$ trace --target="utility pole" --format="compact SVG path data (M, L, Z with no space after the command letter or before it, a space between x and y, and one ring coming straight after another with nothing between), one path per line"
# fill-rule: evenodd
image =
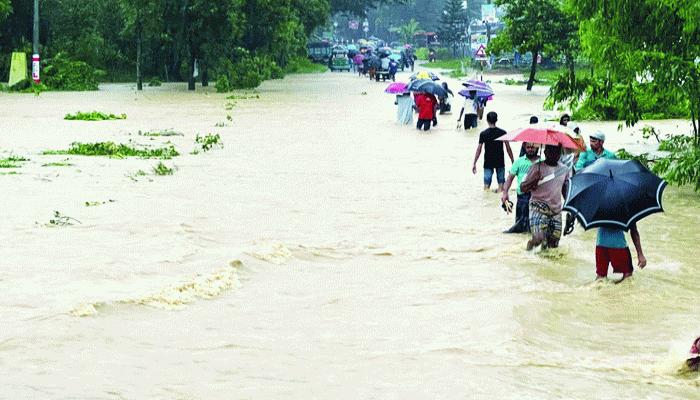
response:
M34 0L34 8L33 31L33 46L32 69L32 78L37 84L40 80L40 69L39 46L39 0Z

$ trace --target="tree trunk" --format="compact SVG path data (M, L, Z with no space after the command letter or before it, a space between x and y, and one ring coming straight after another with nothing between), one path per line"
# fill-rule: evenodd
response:
M567 62L569 69L569 73L570 87L572 91L576 84L575 68L575 64L573 58L574 57L567 57Z
M188 90L195 90L195 76L194 78L195 56L190 46L189 51L188 72Z
M142 43L142 35L139 6L137 5L136 13L137 12L136 18L137 50L136 74L137 76L137 90L142 90L143 88L142 78L141 71Z
M207 87L208 85L208 71L207 64L203 57L200 61L201 76L201 82L203 87Z
M181 60L182 44L186 42L185 31L186 33L186 26L189 22L187 18L188 16L187 11L188 1L184 0L182 5L181 12L181 17L180 19L181 23L178 30L176 38L174 42L175 46L172 65L171 71L176 81L184 81L180 71L181 69Z
M537 59L539 52L537 51L533 51L532 53L533 55L531 68L530 75L528 80L526 89L527 91L531 91L534 82L537 66Z

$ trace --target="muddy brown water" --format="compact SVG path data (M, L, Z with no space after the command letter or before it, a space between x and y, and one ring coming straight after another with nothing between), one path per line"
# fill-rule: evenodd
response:
M185 84L168 84L136 93L132 85L103 85L97 93L0 94L1 155L29 158L0 176L4 204L0 227L0 309L3 323L0 332L0 398L103 399L359 398L366 399L612 398L697 399L699 378L675 373L700 328L698 322L700 215L697 195L689 188L668 187L664 199L665 213L652 215L638 223L649 266L621 285L594 281L595 232L578 229L563 239L559 250L525 253L526 235L502 235L514 220L501 209L498 194L482 191L481 172L471 173L478 132L456 130L456 114L440 116L438 126L425 133L395 123L396 109L384 86L347 73L325 73L265 82L251 98L232 100L208 87L188 92ZM153 175L158 160L42 155L41 151L67 149L72 142L133 142L156 147L172 143L182 155L163 162L174 175ZM546 88L493 84L497 95L486 109L499 112L499 125L508 130L526 123L530 115L555 119L556 113L541 110ZM583 133L604 129L607 148L652 149L654 144L613 123L581 123ZM62 120L65 114L92 110L128 115L126 120L91 122ZM223 147L203 152L195 137L218 134ZM662 131L687 130L686 121L655 122ZM72 225L50 224L56 210ZM153 137L142 133L163 131L181 134ZM460 82L446 79L456 93Z

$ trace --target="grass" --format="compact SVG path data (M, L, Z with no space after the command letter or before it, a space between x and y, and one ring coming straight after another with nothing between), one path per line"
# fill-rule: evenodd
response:
M569 70L565 68L550 70L541 68L537 68L535 76L535 84L544 85L550 85L563 73L569 73ZM574 70L577 78L588 76L590 76L590 68L585 68L578 67ZM524 84L526 84L529 78L530 74L530 69L528 68L522 71Z
M3 159L0 159L0 168L19 168L22 166L15 163L18 163L16 162L30 161L29 159L12 155L8 157Z
M54 219L51 219L45 226L51 227L66 226L73 225L71 220L76 222L82 224L81 222L74 218L64 215L57 211L54 211Z
M164 136L184 136L184 134L177 132L175 132L171 129L167 129L163 131L149 132L150 131L143 132L140 130L138 131L138 135L141 136L157 137Z
M284 74L299 74L320 73L327 72L329 69L326 64L314 63L307 58L303 57L297 57L289 62L284 69Z
M126 119L126 114L122 114L119 116L112 114L108 114L96 111L90 112L80 112L80 111L75 114L68 114L63 118L66 120L79 120L90 121L111 120Z
M15 171L11 171L9 172L0 172L0 175L14 175L21 174Z
M454 59L442 60L430 63L425 64L422 66L426 67L450 70L443 74L453 78L461 78L470 75L472 71L471 66L471 60L467 58L465 59ZM466 71L466 73L461 69L463 64Z
M86 207L97 206L108 203L106 201L98 202L100 201L95 201L93 202L86 202L85 205ZM112 203L117 201L113 199L109 199L108 202Z
M442 60L422 65L424 66L432 68L447 69L456 70L461 68L462 63L465 63L465 66L468 67L472 64L470 59L452 59L448 60Z
M256 98L259 99L260 97L258 93L256 92L251 93L245 92L242 94L238 94L240 95L233 94L229 96L226 97L226 99L235 100L240 100Z
M208 134L202 137L198 133L195 140L196 143L201 144L203 151L207 151L215 147L223 147L223 143L220 142L220 135L218 134L214 135Z
M112 142L82 143L78 142L73 142L69 150L49 151L42 152L43 155L54 154L63 154L93 156L105 156L113 158L123 158L132 156L144 158L152 158L169 159L179 154L172 145L168 147L153 149L143 148L139 149L123 144L116 144Z
M42 167L55 166L73 166L75 165L70 163L54 162L50 162L52 163L47 163L42 165Z
M161 162L159 162L156 166L152 168L153 174L162 176L167 175L172 175L174 170L174 168L169 168Z

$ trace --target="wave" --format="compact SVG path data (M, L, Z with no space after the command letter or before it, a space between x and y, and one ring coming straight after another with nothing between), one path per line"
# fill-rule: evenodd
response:
M278 265L282 265L292 258L292 253L288 247L281 243L268 243L260 242L254 244L249 250L240 255L225 268L218 270L189 277L176 284L156 289L136 298L116 301L111 304L130 304L143 305L169 311L175 311L182 310L198 299L211 299L220 295L225 291L241 287L239 272L250 267L241 261L246 259L254 263L255 259ZM110 304L106 302L83 303L69 311L69 316L84 317L97 314L101 308Z

